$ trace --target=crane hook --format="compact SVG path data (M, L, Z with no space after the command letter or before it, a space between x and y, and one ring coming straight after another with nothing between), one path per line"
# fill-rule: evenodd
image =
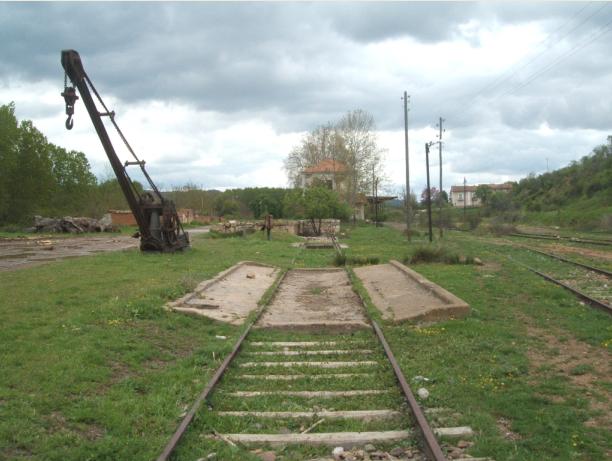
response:
M74 105L79 98L76 94L75 87L65 87L64 92L61 93L65 100L66 108L66 113L68 117L65 123L66 129L71 130L73 126L73 122L72 117L74 113Z

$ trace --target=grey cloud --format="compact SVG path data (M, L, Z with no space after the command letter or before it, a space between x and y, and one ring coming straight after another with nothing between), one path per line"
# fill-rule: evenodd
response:
M278 132L302 131L342 116L348 109L361 108L372 112L380 129L400 130L404 127L400 97L405 88L412 95L410 121L413 129L433 125L440 115L445 117L464 153L470 153L466 171L484 171L492 166L486 151L504 152L495 165L498 171L518 172L529 168L529 160L557 150L573 155L584 138L564 144L542 139L524 134L546 122L553 128L572 130L591 128L606 131L612 116L612 96L608 90L612 79L611 35L599 39L527 86L499 96L529 78L532 73L564 51L571 49L612 18L612 6L596 4L537 2L436 3L0 3L0 80L57 81L59 94L62 78L59 50L73 47L80 52L86 69L102 96L118 97L122 107L154 99L187 103L201 110L216 111L226 120L256 118L270 122ZM537 22L553 35L550 51L495 91L478 92L499 77L474 70L469 77L447 76L434 86L426 68L416 68L386 81L364 80L369 64L360 60L359 49L388 39L409 38L423 44L461 40L476 48L482 46L460 28L473 18L493 30L503 25ZM243 159L198 173L217 188L228 185L214 182L231 166L239 176L257 164ZM502 124L509 130L485 134L491 144L486 145L474 138L478 129ZM168 172L167 165L155 172L168 175L167 184L189 172L189 164L179 164L177 173ZM567 35L581 20L596 12L590 20Z

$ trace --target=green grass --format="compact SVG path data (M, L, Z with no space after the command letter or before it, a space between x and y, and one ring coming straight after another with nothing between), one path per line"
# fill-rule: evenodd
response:
M180 254L163 255L124 251L68 260L1 274L0 288L0 460L154 460L173 433L183 414L229 351L243 328L167 312L162 305L193 289L199 282L242 260L255 260L283 267L332 266L334 250L304 250L289 246L296 238L274 233L271 242L260 233L243 237L218 240L194 235L192 249ZM598 353L607 354L612 343L612 324L608 315L582 305L572 294L545 281L501 255L493 239L480 239L464 233L447 232L443 243L451 251L481 257L486 266L423 263L413 268L468 302L473 310L467 318L423 326L382 322L358 280L354 284L366 301L367 310L382 324L386 336L410 383L416 374L429 377L427 407L445 407L455 414L450 425L471 425L478 434L469 454L503 460L602 460L612 449L610 429L586 427L584 422L597 414L584 391L570 379L599 372L584 365L563 373L553 367L533 368L527 350L541 347L541 341L528 334L528 326L587 343ZM195 460L213 451L223 460L257 459L243 447L233 448L207 437L209 430L244 429L248 427L234 418L215 419L205 406L199 413L174 459ZM397 230L360 226L348 230L346 256L400 260L426 241L424 237L414 238L411 245ZM227 392L238 389L235 367L248 358L240 355L209 402L216 406L270 409L286 403L300 409L313 405L310 400L275 396L258 402L232 398ZM360 398L359 405L347 398L337 398L325 403L327 408L372 408L400 403L399 393L380 398ZM316 339L318 334L254 330L248 341ZM307 459L330 453L328 448L288 447L277 452L285 460ZM340 338L358 348L373 348L376 344L369 330ZM394 379L388 368L380 367L375 380L365 379L360 386L393 384ZM358 422L325 423L317 431L372 427ZM612 392L609 376L600 376L591 389L594 396ZM278 429L298 430L295 421L264 422L259 431ZM305 380L291 384L295 390L317 385L329 389L330 381ZM496 424L503 417L519 439L507 440ZM337 389L351 384L340 380L332 383ZM265 350L247 345L248 351Z

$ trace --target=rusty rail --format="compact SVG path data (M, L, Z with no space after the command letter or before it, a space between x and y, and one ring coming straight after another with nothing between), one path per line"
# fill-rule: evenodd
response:
M582 263L564 258L560 256L542 251L532 248L524 246L527 250L538 253L567 263L576 265L577 266L582 267L589 270L600 273L609 277L612 277L612 272L607 271L607 270L595 267Z
M376 321L371 320L372 325L376 334L384 349L386 355L391 364L396 377L415 420L417 428L421 435L424 443L424 450L429 459L436 461L447 461L436 438L413 394L389 345L386 340L382 331Z
M526 264L516 260L510 256L491 249L488 250L505 257L509 260L518 264L533 272L548 281L556 284L570 291L587 302L591 305L607 313L612 315L612 306L602 301L596 299L577 289L535 269Z
M530 238L534 239L553 240L568 240L571 242L597 245L612 246L612 241L606 240L601 240L585 239L574 237L569 237L539 234L514 233L507 234L511 236Z
M416 423L417 428L423 440L424 450L427 457L430 461L447 461L433 431L430 426L424 414L415 398L405 377L379 325L370 315L365 306L365 301L360 292L355 291L361 301L367 316L379 340L392 367L397 380ZM352 283L354 281L354 275L346 267L345 269Z
M219 367L204 389L199 395L167 444L162 452L157 459L157 461L167 461L174 450L185 433L189 425L192 421L196 413L200 408L202 404L213 390L237 354L244 340L248 335L251 329L261 315L267 303L259 309L255 317L236 342L232 350ZM285 270L276 282L272 289L274 291L276 290L288 272Z
M592 305L605 312L612 315L612 306L604 302L591 297L583 292L549 276L530 267L526 266L528 269L547 280L560 286L572 292Z

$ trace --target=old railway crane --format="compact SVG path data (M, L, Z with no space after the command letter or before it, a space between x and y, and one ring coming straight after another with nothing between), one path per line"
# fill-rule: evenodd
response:
M78 52L74 50L63 50L61 54L61 62L65 72L65 80L63 96L66 104L66 128L70 130L73 124L74 105L79 98L74 87L78 89L99 138L111 164L120 186L139 227L140 247L141 251L151 251L172 252L189 247L189 238L182 225L173 202L162 195L146 171L144 161L139 160L116 123L114 111L109 111L85 71ZM108 117L135 161L126 161L123 165L117 156L101 117ZM139 166L151 189L141 194L135 187L127 172L127 166ZM100 112L92 96L93 92L104 111ZM67 86L68 77L74 86Z

